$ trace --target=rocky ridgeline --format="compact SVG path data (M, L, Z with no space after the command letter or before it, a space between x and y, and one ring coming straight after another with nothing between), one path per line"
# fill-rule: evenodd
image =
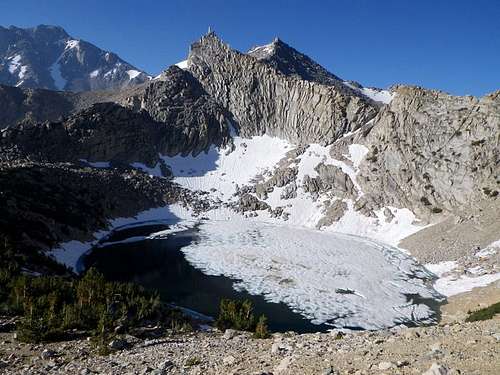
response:
M396 95L389 105L384 107L370 125L365 137L359 136L358 141L365 144L370 150L361 166L361 170L358 181L366 194L363 198L373 209L389 205L409 208L425 219L441 213L474 210L479 201L498 199L500 187L500 153L499 149L500 119L500 92L480 98L451 96L446 93L414 87L401 86L396 89Z
M109 161L128 164L139 161L153 168L160 160L158 155L197 154L207 149L212 145L221 146L230 142L230 114L212 100L190 73L173 66L164 73L161 80L153 81L134 90L115 93L109 93L107 97L96 97L95 101L109 98L110 102L92 104L89 100L90 107L86 108L58 121L48 121L41 123L31 120L32 116L25 112L25 120L1 131L0 146L5 150L15 145L22 154L33 159L49 161L76 161L83 159L90 161ZM12 105L22 110L25 102L30 100L25 97L25 101ZM51 113L41 113L40 117L56 117ZM64 100L64 95L55 95L56 100ZM45 101L37 101L37 107L43 105ZM75 108L69 104L62 109ZM123 105L116 104L111 101L119 102ZM80 96L86 98L88 94Z
M54 91L38 89L24 89L10 86L0 85L0 101L2 110L0 112L0 130L9 126L25 121L41 122L46 121L54 121L70 113L74 107L69 97L71 94L64 94Z
M173 155L180 154L185 155L190 153L196 155L212 146L223 146L230 142L230 124L231 114L207 94L199 82L187 71L181 69L174 65L161 74L160 78L140 88L133 94L121 100L122 104L129 106L136 111L144 110L156 121L176 131L163 137L164 146L160 146L163 154Z
M252 48L247 54L272 67L286 76L290 76L309 81L319 83L324 85L333 86L338 90L343 91L352 95L360 95L351 88L343 83L343 80L330 72L307 56L296 50L278 38L275 38L271 44Z
M192 45L188 61L188 68L199 80L207 92L232 113L242 136L249 136L266 134L283 138L295 143L302 144L314 143L329 144L346 133L357 129L374 117L378 111L377 104L363 96L358 96L336 88L286 75L254 57L240 53L228 47L213 33L209 33Z

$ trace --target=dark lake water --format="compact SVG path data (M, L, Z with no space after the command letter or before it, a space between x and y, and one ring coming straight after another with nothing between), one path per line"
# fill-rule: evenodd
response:
M114 244L103 247L94 248L91 253L86 256L83 262L85 268L93 266L102 272L108 280L138 283L149 289L158 290L163 301L175 304L214 317L218 314L219 303L222 298L239 299L249 299L253 302L256 315L265 314L268 319L268 324L271 331L278 332L292 330L298 332L311 332L324 331L332 327L325 325L315 325L290 309L284 304L272 303L268 302L261 296L256 296L234 290L233 285L235 280L221 276L208 276L189 264L182 253L181 248L196 240L196 229L169 234L168 239L143 240L127 243ZM122 241L131 237L144 236L168 228L164 223L126 229L114 232L106 241L111 242Z

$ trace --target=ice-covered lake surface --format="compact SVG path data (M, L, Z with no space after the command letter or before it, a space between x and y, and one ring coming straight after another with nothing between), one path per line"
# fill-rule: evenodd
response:
M136 282L160 290L164 300L210 315L216 315L220 298L251 298L259 312L267 315L272 329L306 331L324 330L331 326L355 329L378 329L401 324L411 325L435 322L435 308L441 296L431 288L432 275L412 258L397 249L363 238L345 234L332 233L250 220L235 216L227 220L202 220L191 230L173 231L149 224L142 229L136 226L110 234L86 259L87 266L93 263L112 279ZM149 232L169 234L161 237Z
M234 285L236 289L259 295L272 302L282 302L316 324L327 324L339 327L374 329L389 327L399 324L423 324L435 322L436 301L443 299L431 286L433 275L411 257L397 249L368 239L346 234L323 232L304 228L233 218L225 221L217 220L206 221L199 226L199 239L182 248L188 261L208 275L221 275L238 280Z
M244 291L239 291L234 288L235 280L227 277L207 275L189 263L180 249L196 240L197 234L195 229L185 229L181 231L170 231L171 225L145 223L144 226L127 227L112 233L88 254L82 260L86 267L95 266L109 279L119 281L132 281L159 292L162 300L212 317L217 317L220 300L224 298L237 299L250 299L254 305L256 314L266 314L270 329L277 331L293 330L299 332L314 332L329 329L326 325L315 325L300 314L293 312L285 303L271 303L259 295L252 295ZM168 240L152 235L151 231L169 232ZM119 267L116 266L119 259Z

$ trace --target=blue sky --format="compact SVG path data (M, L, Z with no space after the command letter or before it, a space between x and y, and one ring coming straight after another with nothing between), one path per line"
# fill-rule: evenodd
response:
M369 86L386 87L395 83L405 83L440 89L458 95L480 95L500 89L500 0L302 0L172 0L168 1L136 0L22 0L12 1L0 0L0 25L27 27L39 24L54 24L62 26L74 37L81 38L119 54L122 58L152 74L158 73L166 67L187 57L189 43L197 40L211 25L218 35L236 49L245 51L254 45L265 44L277 36L300 51L305 53L337 75Z

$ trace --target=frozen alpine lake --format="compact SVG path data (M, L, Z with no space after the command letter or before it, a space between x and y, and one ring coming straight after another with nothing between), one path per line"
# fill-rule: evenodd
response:
M233 217L229 220L212 220L204 222L199 226L199 239L182 248L188 261L208 275L222 275L238 280L234 287L252 294L263 295L267 301L284 303L316 324L326 323L338 327L347 327L369 329L378 329L401 324L422 324L435 322L435 314L432 301L442 300L442 296L431 287L433 275L411 257L397 249L368 239L345 234L324 232Z

